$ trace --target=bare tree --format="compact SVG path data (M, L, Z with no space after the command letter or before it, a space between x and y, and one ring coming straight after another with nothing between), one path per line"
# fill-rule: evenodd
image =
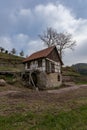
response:
M44 43L46 45L49 47L55 45L57 48L61 58L62 58L62 55L65 49L70 48L68 49L73 49L76 44L76 40L75 42L72 38L72 35L69 33L57 33L57 31L51 28L46 28L48 29L44 32L43 33L42 35L39 35L40 38Z
M23 50L19 53L21 55L19 56L24 56L24 51Z
M5 50L5 53L8 54L8 50Z
M44 32L43 33L42 35L39 35L40 39L49 47L55 44L56 36L57 32L51 28L46 28L48 29Z
M0 47L0 52L3 52L5 49L2 47Z
M11 52L12 54L16 54L16 49L14 47Z
M69 49L73 50L76 45L76 41L72 39L72 35L69 33L57 33L56 44L57 48L61 58L62 58L62 55L65 49Z

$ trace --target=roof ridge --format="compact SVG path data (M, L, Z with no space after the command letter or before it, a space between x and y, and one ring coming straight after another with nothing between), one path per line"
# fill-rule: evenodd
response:
M25 58L26 59L22 62L26 62L27 61L36 59L48 56L49 54L56 46L52 46L47 48L46 48L31 54L29 57Z
M53 46L51 46L47 48L45 48L41 50L39 50L31 54L31 55L34 54L38 53L45 50L56 47L55 45Z

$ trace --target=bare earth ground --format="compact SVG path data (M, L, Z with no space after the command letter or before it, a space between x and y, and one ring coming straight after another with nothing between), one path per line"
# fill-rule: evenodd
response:
M66 111L70 109L70 110L82 105L87 104L87 85L72 86L72 87L63 88L56 90L40 91L30 90L27 88L19 88L14 86L8 85L4 86L6 87L1 87L0 85L0 115L8 115L14 113L24 113L28 111L32 111L34 112L41 113L39 112L49 111L53 109L57 110L55 111L60 111L62 109Z

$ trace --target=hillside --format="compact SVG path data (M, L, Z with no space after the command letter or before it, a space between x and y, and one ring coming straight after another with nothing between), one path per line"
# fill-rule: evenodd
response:
M66 66L68 67L63 67L62 71L63 77L63 81L66 82L73 82L77 84L87 84L87 75L82 72L84 72L83 69L79 67L80 69L79 71L78 66L76 69L76 66ZM86 67L85 70L86 71L87 71ZM78 68L78 72L77 70Z
M10 54L1 53L0 51L0 71L19 71L23 69L23 65L22 62L24 58L22 58L22 57Z
M73 69L75 70L82 75L87 75L87 63L79 63L71 66L73 67L71 68L75 68Z
M80 73L75 70L76 69L71 66L67 66L62 68L62 72L64 76L80 76Z

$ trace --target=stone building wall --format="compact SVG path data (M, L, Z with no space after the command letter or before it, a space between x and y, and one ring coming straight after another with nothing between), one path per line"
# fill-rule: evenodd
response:
M44 72L39 72L37 75L37 86L38 88L43 90L46 89L47 77L46 73Z
M41 72L37 74L37 86L41 89L51 88L60 86L62 83L62 78L60 74L60 81L58 81L58 73L52 73L48 74L44 72Z
M60 79L59 81L58 74L59 73L49 73L51 74L47 74L47 78L46 87L48 88L53 87L57 87L61 85L62 83L62 78L60 74L59 77L60 75Z

